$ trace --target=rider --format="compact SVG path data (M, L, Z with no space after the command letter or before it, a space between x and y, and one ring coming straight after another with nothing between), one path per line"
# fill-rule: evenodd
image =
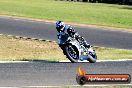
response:
M87 48L91 47L89 46L91 45L87 44L86 40L75 31L70 25L66 25L63 21L57 21L56 24L56 28L58 32L58 33L62 32L69 35L71 37L75 37L80 43L81 41L83 45Z

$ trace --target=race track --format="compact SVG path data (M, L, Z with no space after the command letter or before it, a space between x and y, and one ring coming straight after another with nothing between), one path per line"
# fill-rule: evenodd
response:
M56 86L73 85L77 85L76 80L77 68L80 66L84 68L88 74L128 74L132 75L132 61L120 61L102 62L98 62L93 64L91 63L66 63L62 62L36 61L30 61L32 62L12 63L0 63L0 87L15 87L36 86ZM57 39L55 27L54 23L50 23L41 21L36 21L24 19L17 19L10 17L8 17L0 16L0 33L3 34L19 36L26 37L34 38L45 39L56 41L57 41ZM102 30L99 28L83 27L75 26L75 28L79 33L79 34L83 35L88 42L93 45L99 46L116 48L127 49L132 49L132 33L115 31Z
M132 61L128 61L108 62L98 62L93 64L87 63L64 63L54 62L46 63L42 61L41 62L37 62L33 61L35 62L21 63L1 63L0 66L0 86L3 87L16 87L33 86L59 86L74 85L78 85L76 82L76 78L77 70L79 66L83 67L86 71L87 74L128 74L132 75ZM91 85L93 84L88 84ZM97 83L96 85L98 85ZM106 83L105 85L107 85Z
M41 21L36 21L24 19L17 19L10 17L8 17L0 16L0 33L14 35L18 36L34 38L45 39L57 41L57 39L55 25L54 23L50 23ZM91 44L95 46L95 45L98 46L108 47L117 48L128 49L132 49L132 33L126 32L113 31L103 30L99 28L83 27L75 26L77 27L74 27L79 33L80 34Z

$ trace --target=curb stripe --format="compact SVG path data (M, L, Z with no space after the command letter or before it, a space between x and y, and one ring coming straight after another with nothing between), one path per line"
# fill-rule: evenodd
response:
M56 41L54 41L43 39L32 38L28 37L24 37L11 35L6 35L9 37L15 37L16 39L20 39L20 38L28 40L27 39L42 41L51 42L56 43ZM4 35L5 34L0 34L0 36Z

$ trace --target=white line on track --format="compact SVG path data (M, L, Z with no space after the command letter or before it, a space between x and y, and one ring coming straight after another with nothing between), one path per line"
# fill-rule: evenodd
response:
M115 61L113 62L124 61L132 61L132 59L120 59L118 60L97 60L97 62L112 62ZM60 60L62 61L58 61L61 62L71 62L68 60ZM77 61L80 62L89 62L86 60L82 61Z
M132 86L132 84L90 84L88 85L89 84L81 86L79 85L72 85L58 86L27 86L25 87L34 88L64 88L67 87L65 88L70 87L84 87L82 86L87 87L102 87L115 86Z
M31 61L29 61L0 61L0 63L27 63Z
M124 61L132 61L132 59L122 59L120 60L97 60L97 62L112 62L115 61L113 62ZM30 61L0 61L0 63L28 63L32 61ZM57 62L68 62L72 63L68 60L62 60L60 61ZM85 60L86 61L78 61L81 62L89 62ZM50 62L50 61L49 60L49 62Z

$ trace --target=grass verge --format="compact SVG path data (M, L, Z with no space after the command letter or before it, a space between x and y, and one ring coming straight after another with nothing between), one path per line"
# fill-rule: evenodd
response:
M43 60L52 61L67 60L67 58L63 55L62 51L57 44L58 43L51 42L47 42L35 40L16 39L15 37L10 37L3 35L1 35L0 38L0 61L17 61L30 60L28 61L33 60ZM115 49L109 48L98 47L98 49L96 46L95 50L97 51L98 60L106 60L110 59L108 60L114 59L112 60L125 59L132 59L132 50Z
M30 60L28 61L33 60L44 60L55 61L53 60L57 61L65 58L65 56L63 56L63 54L61 50L56 43L45 42L34 40L33 40L17 39L13 37L4 36L0 36L0 60L3 61L16 61L23 60L21 61Z
M131 17L132 12L132 8L131 6L121 5L105 4L95 3L91 3L73 2L57 1L53 0L0 0L0 14L15 16L25 17L42 19L51 20L63 20L67 22L79 23L84 24L90 24L94 25L107 26L125 28L129 28L131 31L132 27L132 15Z

